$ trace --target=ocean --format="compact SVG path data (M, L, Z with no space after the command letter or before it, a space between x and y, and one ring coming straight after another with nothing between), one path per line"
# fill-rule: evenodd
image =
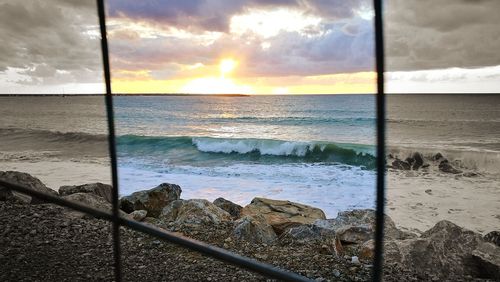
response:
M181 185L183 198L202 198L212 200L220 196L245 206L253 197L263 197L301 202L323 209L328 216L334 216L338 211L357 208L373 208L375 203L375 100L373 95L303 95L299 96L246 96L238 97L206 96L120 96L114 97L120 191L120 195L127 195L135 191L154 187L164 181ZM500 95L388 95L387 119L389 152L403 157L415 151L430 155L440 152L452 160L456 160L469 169L486 173L498 171L500 160ZM0 160L39 160L70 159L76 162L107 163L106 119L103 97L0 97Z

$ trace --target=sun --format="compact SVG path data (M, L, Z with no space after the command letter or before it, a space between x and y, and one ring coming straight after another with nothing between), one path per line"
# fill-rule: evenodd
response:
M238 63L237 61L231 58L225 58L220 61L218 66L220 72L220 76L209 76L196 78L190 80L180 89L181 93L204 94L253 94L254 92L252 86L239 84L236 80L228 75L230 73L237 67Z
M235 60L231 59L224 59L220 62L219 66L220 72L222 76L223 76L233 71L235 68L237 64L237 63Z

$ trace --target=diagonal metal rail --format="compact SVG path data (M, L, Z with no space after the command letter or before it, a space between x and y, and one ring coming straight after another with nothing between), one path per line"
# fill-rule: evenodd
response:
M236 254L221 248L216 247L206 243L175 234L171 232L122 217L118 217L117 223L130 229L162 239L169 242L206 255L237 266L250 270L268 277L285 281L313 281L313 280L295 273L281 269L269 264L260 262L250 258ZM93 216L96 218L114 222L115 218L114 214L93 208L52 195L37 191L31 189L21 185L0 179L0 186L40 199L44 201L85 213Z
M205 243L182 236L148 225L125 218L119 216L118 197L118 180L113 107L109 58L106 30L104 0L96 0L101 34L101 43L106 93L106 101L109 136L109 149L111 161L113 190L112 207L111 213L106 212L96 209L55 196L33 190L18 184L6 181L0 179L0 185L12 190L38 198L45 201L86 213L100 219L111 221L112 225L114 253L115 281L122 281L120 241L119 227L121 226L150 235L234 265L253 271L271 278L287 281L313 281L303 276L289 271L283 270L274 266L251 259ZM382 0L374 0L375 19L377 88L377 205L377 213L375 239L375 253L373 275L372 280L381 282L382 274L382 266L385 184L385 115L384 72L383 29L382 20Z

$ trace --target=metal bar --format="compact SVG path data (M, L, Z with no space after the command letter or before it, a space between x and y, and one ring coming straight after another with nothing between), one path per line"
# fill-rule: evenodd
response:
M376 185L377 189L376 196L376 215L374 264L372 277L373 281L381 281L383 274L383 250L384 228L384 215L385 193L385 171L386 167L385 152L385 107L386 105L384 89L384 57L383 13L382 0L374 0L373 3L375 14L374 20L375 34L375 49L376 61L377 83L376 108L377 114L377 176Z
M119 204L118 200L119 194L119 188L117 166L116 144L115 135L114 119L110 69L106 28L104 0L96 0L97 6L101 37L101 45L103 65L105 83L106 93L105 97L107 113L108 131L108 139L109 153L111 165L112 187L112 212L113 216L112 221L113 250L114 254L114 265L115 281L122 281L121 268L121 250L119 224Z
M199 241L175 234L171 232L125 218L119 216L118 223L131 229L179 245L188 249L202 253L210 257L213 257L222 261L233 264L272 278L287 281L314 281L295 273L278 268L269 264L263 263L228 251ZM0 186L2 186L39 199L91 215L97 218L109 221L113 221L115 218L114 214L95 209L75 202L69 201L63 198L33 190L15 183L5 181L0 179Z

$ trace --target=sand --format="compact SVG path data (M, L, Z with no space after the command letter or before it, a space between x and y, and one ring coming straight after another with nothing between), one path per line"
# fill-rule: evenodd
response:
M102 164L67 161L53 161L23 162L17 161L15 162L0 162L0 170L5 171L10 170L24 172L28 173L38 178L48 187L57 191L61 185L79 185L87 183L99 182L107 184L111 184L111 171L110 167Z
M400 228L418 233L427 230L440 220L449 220L458 225L483 234L493 230L498 230L500 226L500 176L493 174L485 174L475 177L466 177L434 172L429 173L412 171L396 171L390 170L387 176L387 182L388 186L386 194L387 201L386 212ZM0 170L15 170L29 173L37 177L49 187L55 190L64 185L75 185L94 182L111 183L110 167L101 163L91 163L68 161L14 161L1 161ZM190 187L183 187L184 191Z
M469 177L439 173L425 174L421 172L411 171L390 171L387 176L388 188L386 194L387 203L386 212L402 229L424 231L428 229L441 220L448 220L458 225L483 234L500 228L500 175L486 174L475 177Z

